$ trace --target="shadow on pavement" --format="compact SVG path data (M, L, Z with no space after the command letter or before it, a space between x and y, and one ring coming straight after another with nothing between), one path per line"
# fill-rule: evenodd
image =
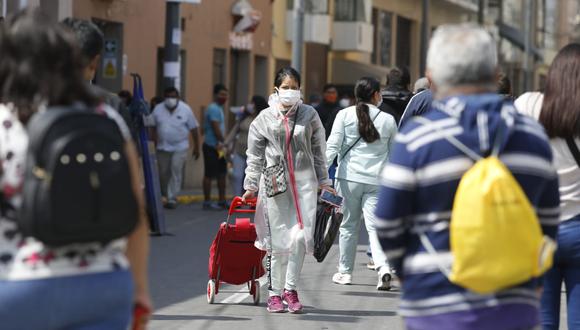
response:
M382 310L378 311L366 310L367 311L357 310L335 310L313 309L309 308L305 310L305 314L300 315L299 318L302 320L326 322L349 323L357 323L361 318L368 317L375 317L396 316L398 313L391 311L386 311Z
M164 321L193 320L200 320L223 321L247 321L252 320L249 318L234 317L222 316L212 316L206 315L202 316L198 315L164 315L156 314L151 316L151 320Z
M395 316L398 314L394 311L382 310L341 310L315 309L310 312L313 315L337 316L356 317L364 317L373 316L378 317L391 316Z
M340 294L342 295L360 297L371 297L384 298L388 297L389 298L399 298L400 294L399 293L391 292L382 292L378 291L372 292L363 292L349 291L347 292L341 292Z

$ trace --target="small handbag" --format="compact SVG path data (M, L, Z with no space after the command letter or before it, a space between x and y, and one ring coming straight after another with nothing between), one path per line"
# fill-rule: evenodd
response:
M263 173L265 186L265 192L268 197L273 197L281 194L287 191L288 186L286 172L283 160L285 158L281 156L277 164L265 168ZM285 148L289 148L293 138L295 130L298 114L300 108L298 107L295 114L293 126L291 132L290 138Z

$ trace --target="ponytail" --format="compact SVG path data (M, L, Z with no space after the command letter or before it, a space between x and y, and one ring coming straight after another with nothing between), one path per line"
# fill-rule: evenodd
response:
M380 91L380 84L375 78L364 77L357 81L355 88L355 96L357 100L356 111L358 122L358 126L359 134L364 141L368 143L372 143L380 138L380 135L370 117L368 105L365 103L369 103L375 93Z
M370 117L369 112L369 108L367 104L361 101L357 101L356 110L358 121L358 127L359 133L363 140L368 143L372 143L380 138L379 134Z

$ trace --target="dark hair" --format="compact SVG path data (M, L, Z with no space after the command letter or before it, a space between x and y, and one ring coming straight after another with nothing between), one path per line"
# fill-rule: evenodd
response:
M542 108L539 119L540 123L544 126L549 137L553 138L557 137L566 138L578 137L580 134L580 43L572 43L563 48L557 55L550 67L546 80L545 90Z
M100 54L104 47L104 36L101 30L93 23L89 21L76 18L67 18L61 22L62 24L71 30L76 36L83 57L84 65L87 66L94 58Z
M43 104L49 106L68 105L78 102L91 106L98 104L98 98L91 92L90 87L83 79L83 66L81 54L74 36L60 25L51 23L36 10L24 10L7 20L0 31L0 102L5 103L12 103L17 110L21 121L26 122L31 115Z
M257 95L256 95L252 97L251 102L255 105L256 113L256 114L269 107L269 106L265 98L261 96Z
M511 95L512 93L511 82L507 75L503 72L499 74L497 82L497 93L503 95Z
M164 96L166 96L168 94L175 93L179 96L180 95L179 90L175 87L171 86L164 89Z
M228 89L224 86L226 85L220 84L215 84L213 88L213 95L215 96L221 92L222 91L226 91L227 93Z
M386 83L387 87L394 87L402 89L406 89L409 85L411 80L409 70L405 67L395 67L389 71L386 77Z
M285 78L289 77L296 81L299 87L300 85L301 87L301 77L300 75L294 68L290 67L284 67L279 70L276 74L274 84L275 87L280 87Z
M338 91L336 85L332 84L325 84L323 87L323 93L326 92L331 89L336 89L334 90Z
M380 83L377 79L370 77L363 77L357 81L354 92L356 99L356 110L358 121L358 125L359 133L363 140L368 143L371 143L380 138L380 135L370 117L369 110L367 103L371 102L373 96L376 92L380 92Z
M126 98L131 99L132 97L132 95L130 91L126 90L122 90L118 92L118 96L122 98Z

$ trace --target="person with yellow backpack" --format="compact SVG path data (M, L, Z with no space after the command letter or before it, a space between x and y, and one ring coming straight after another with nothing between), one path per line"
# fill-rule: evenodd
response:
M383 169L377 209L379 239L386 254L401 280L403 293L399 311L408 329L501 330L533 329L539 325L539 294L542 276L552 265L559 213L558 177L552 163L552 151L542 127L533 120L517 113L511 103L495 93L497 72L497 51L492 37L482 28L472 25L449 25L438 28L431 41L427 59L427 71L435 96L431 111L420 117L414 117L397 135L389 164Z

